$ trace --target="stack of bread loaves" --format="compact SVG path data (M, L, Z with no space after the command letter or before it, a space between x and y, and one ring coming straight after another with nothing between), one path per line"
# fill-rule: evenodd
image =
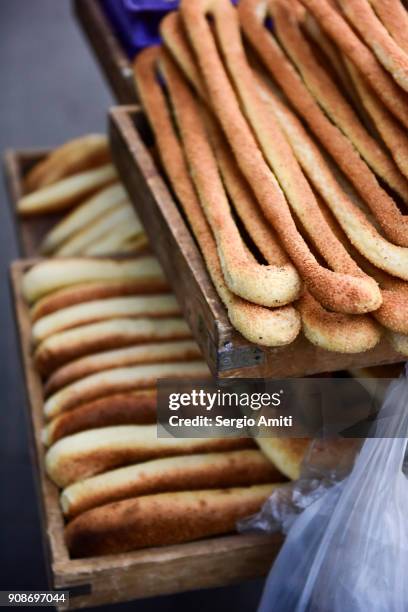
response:
M22 292L30 308L32 323L33 360L44 381L44 442L47 447L46 467L49 477L62 489L61 506L67 520L66 541L73 557L123 552L143 547L182 542L235 530L235 521L257 510L284 475L296 476L306 443L281 443L272 449L280 472L249 438L208 439L158 438L156 426L156 382L158 378L207 378L209 371L171 293L156 259L148 255L127 259L57 258L35 264L24 274Z
M56 221L44 237L39 249L41 254L46 255L64 256L126 254L138 252L147 245L147 240L138 216L132 206L112 164L108 141L105 135L90 134L67 142L54 150L32 168L25 177L24 186L25 193L16 206L18 213L25 217L48 216L61 213L61 219ZM68 209L68 213L62 216Z

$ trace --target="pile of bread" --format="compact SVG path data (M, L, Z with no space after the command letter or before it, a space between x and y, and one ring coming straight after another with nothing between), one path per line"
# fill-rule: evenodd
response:
M43 237L39 250L40 254L62 256L126 254L138 252L147 245L147 239L140 221L120 181L112 163L108 140L105 135L89 134L67 142L54 150L31 168L24 179L24 194L17 204L17 212L24 217L42 217L55 219L50 230Z
M44 443L48 449L45 461L48 475L61 489L61 506L67 520L66 539L71 555L75 557L124 552L138 548L182 542L235 530L235 520L257 511L283 476L296 477L308 441L275 440L265 455L252 440L245 438L208 439L158 438L156 423L156 383L159 378L205 379L210 375L207 367L163 275L156 259L149 255L123 259L91 258L53 258L34 265L23 276L22 293L30 307L34 364L41 374L44 386Z
M236 8L229 0L181 0L179 11L168 14L161 24L163 46L147 48L135 60L134 68L137 90L152 128L163 167L194 234L215 287L228 312L231 323L250 342L273 347L291 344L302 330L310 342L329 351L356 353L372 349L384 334L396 351L408 355L408 61L408 16L399 0L282 0L240 0Z

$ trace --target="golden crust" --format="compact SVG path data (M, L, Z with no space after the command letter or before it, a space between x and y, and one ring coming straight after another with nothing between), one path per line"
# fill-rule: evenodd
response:
M174 295L169 293L159 295L129 296L110 298L88 302L67 307L39 319L32 325L32 336L34 343L40 342L51 335L86 324L120 318L139 318L143 317L156 318L170 317L180 315L180 308Z
M301 315L303 332L310 342L327 350L345 353L354 353L368 350L377 344L381 335L379 327L368 316L356 315L344 315L327 311L314 299L308 291L304 291L302 296L297 303L297 309ZM238 207L236 201L234 206L248 233L263 256L268 261L275 258L275 245L268 229L267 223L252 199L240 198ZM212 135L214 146L218 153L218 158L222 165L228 164L230 157L225 146L225 142L219 130L213 124ZM234 175L230 175L229 180L233 183ZM228 176L224 174L224 180Z
M34 322L40 318L64 308L90 301L122 296L135 295L142 295L152 293L159 293L169 290L169 285L165 277L133 279L131 280L93 281L85 283L78 283L68 287L51 292L44 297L35 302L30 312L31 320Z
M379 64L369 48L362 42L335 8L326 0L301 0L305 7L312 13L323 28L342 51L365 77L380 98L389 109L400 120L403 125L408 128L408 116L406 110L407 100L406 93L401 90L384 68Z
M259 450L242 450L228 452L197 454L181 457L162 458L114 470L77 482L64 489L61 495L61 504L64 514L70 518L95 507L133 497L175 491L192 491L204 488L208 489L244 486L281 481L285 479L265 456Z
M338 311L360 313L375 309L380 304L380 296L374 283L361 272L337 241L325 223L312 198L304 198L303 187L309 195L310 190L279 128L271 125L270 117L264 111L264 106L254 89L249 67L246 63L239 33L236 12L227 1L214 4L204 2L196 3L182 2L180 10L193 45L207 86L212 106L217 109L217 116L221 123L241 170L253 189L267 219L275 227L283 244L312 293L328 307ZM262 150L279 170L279 180L284 182L296 215L300 215L317 244L335 270L342 269L339 273L320 266L297 229L286 201L276 179L264 160L262 153L242 113L237 99L222 64L205 15L208 10L214 17L220 45L235 85L240 92L241 100L262 144Z
M348 178L375 215L387 237L393 242L401 246L408 246L408 219L402 215L395 202L378 183L375 176L361 158L352 144L325 115L304 84L296 71L282 51L274 38L266 29L263 24L264 19L268 14L267 4L262 0L241 0L238 11L241 18L242 28L263 61L268 70L276 80L298 113L307 121L308 125Z
M72 556L77 557L91 556L125 552L141 548L162 545L170 545L235 531L236 521L257 511L272 492L275 485L257 485L252 487L191 492L177 492L146 496L114 503L91 510L79 516L68 524L65 532L66 542Z
M86 403L54 418L43 430L43 441L46 446L50 446L62 438L85 430L118 425L140 425L156 423L156 415L157 393L155 389L147 389L140 391L111 395Z
M408 18L407 11L399 0L369 0L376 13L382 22L399 46L408 54Z
M90 169L67 177L21 197L17 203L17 210L20 215L35 215L58 211L68 208L89 195L113 182L117 181L117 174L113 165L110 163L99 167Z
M34 360L37 368L43 374L48 374L67 362L88 354L129 346L139 343L146 343L161 340L174 340L191 338L191 332L187 324L182 318L163 319L115 319L93 323L57 333L50 336L41 342L35 351Z
M301 315L303 333L310 342L327 350L343 353L359 353L374 348L381 338L381 329L370 316L348 315L326 311L313 297L310 293L305 292L298 302L298 309Z
M27 174L24 179L24 187L26 193L36 190L56 182L62 178L93 167L105 164L111 160L107 136L99 134L88 134L88 135L71 140L56 148L40 162L33 167Z
M158 148L163 165L186 215L193 233L199 245L211 278L220 297L226 307L231 324L249 341L269 346L288 344L296 338L300 327L300 322L296 311L290 307L272 311L248 302L232 294L227 287L223 276L215 242L194 189L180 144L171 121L171 117L162 92L157 84L155 66L159 52L158 48L150 48L139 54L134 64L135 76L140 96L155 135Z
M270 307L280 306L292 301L297 297L300 287L299 277L287 260L286 268L272 263L268 266L258 264L244 243L232 216L230 207L218 169L215 157L210 145L203 120L203 110L190 92L187 84L168 57L163 57L162 64L187 160L190 166L190 172L207 219L217 243L218 252L225 280L230 290L235 294L251 302Z
M200 453L225 451L251 448L255 446L253 440L246 438L225 438L215 439L207 438L203 439L195 438L157 438L157 425L123 425L84 431L62 438L50 447L46 455L46 467L48 475L58 486L63 487L88 477L122 466L162 457Z
M95 258L85 257L77 258L51 259L45 260L31 267L24 275L22 283L22 291L26 300L31 303L47 294L66 287L81 283L104 282L109 283L113 281L130 282L148 283L164 280L163 272L156 258L148 255L119 260L108 258Z
M408 177L408 136L400 124L376 96L372 89L351 62L346 59L346 64L354 85L359 95L362 104L375 126L389 150L400 170L403 175Z
M58 369L47 380L43 392L47 396L65 386L79 379L104 370L117 367L124 367L133 365L177 361L188 361L201 358L201 352L197 343L191 340L153 343L96 353L73 361Z
M396 246L385 239L356 204L346 194L334 175L328 163L313 140L294 113L279 98L270 87L266 86L265 81L259 77L257 82L263 97L269 108L274 113L291 145L295 155L312 184L319 193L341 226L353 246L374 265L395 276L408 280L408 248ZM345 247L349 250L346 240Z
M210 375L207 364L201 360L195 361L145 364L134 366L110 369L87 376L66 386L49 397L44 404L44 413L48 419L73 408L81 404L107 395L131 391L137 389L149 388L154 386L159 378L170 378L174 379L187 378L206 379Z
M40 251L43 254L53 253L63 242L92 222L99 219L102 215L123 202L127 199L126 193L123 186L117 182L99 191L93 196L74 208L74 211L64 216L62 220L51 228L44 238L41 244Z
M338 0L340 5L351 24L360 34L364 41L371 49L381 64L392 76L402 89L408 92L408 56L398 45L392 38L374 12L369 3L365 0Z
M389 158L381 145L369 134L327 70L318 60L303 34L301 27L303 19L303 15L294 10L297 5L296 0L289 6L285 0L274 0L269 3L274 21L274 30L279 40L300 72L305 84L318 103L342 132L348 137L362 157L375 173L384 180L408 203L408 182L400 173L393 160Z

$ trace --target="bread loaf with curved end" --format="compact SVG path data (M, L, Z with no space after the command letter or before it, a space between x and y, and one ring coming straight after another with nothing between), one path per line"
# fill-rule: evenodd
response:
M56 148L48 155L31 169L24 178L24 182L25 192L30 192L54 183L62 178L106 163L111 160L108 140L105 134L89 134L71 140Z
M210 374L206 361L200 361L163 363L157 364L139 365L126 368L115 368L97 373L75 382L65 387L48 398L44 405L44 412L47 418L51 418L80 404L111 394L153 387L159 378L184 379L196 379L209 378Z
M87 430L117 425L137 425L152 424L156 422L157 393L155 389L146 389L146 390L110 395L81 405L52 419L43 430L43 440L46 447L50 446L63 437Z
M60 499L64 514L70 518L92 508L116 501L133 497L173 491L190 491L205 488L216 488L249 485L280 481L284 478L265 456L259 450L240 450L227 452L200 454L181 457L171 457L154 460L114 470L74 483L63 490Z
M117 180L117 174L114 165L109 163L100 167L69 176L22 197L17 204L17 209L20 215L35 215L63 210L71 206L81 198L85 197L104 186Z
M63 438L50 447L46 455L46 469L49 476L58 486L63 487L77 481L103 472L118 467L161 457L199 453L212 452L250 448L254 446L253 440L248 438L222 438L218 439L208 438L203 439L195 438L157 438L157 425L130 425L128 426L117 426L85 431Z
M240 488L176 492L145 496L110 504L85 512L69 523L65 531L66 542L72 557L82 557L126 552L144 547L171 545L234 531L237 520L256 512L266 500L276 485L269 484Z
M23 295L30 304L47 294L59 289L80 283L86 283L98 281L129 281L150 282L154 280L164 280L163 272L156 258L152 256L145 256L119 260L104 258L78 258L52 259L40 262L32 267L23 277L22 286Z
M40 342L51 335L64 330L99 321L121 318L138 318L142 317L157 318L175 316L180 314L180 308L174 295L170 294L162 294L160 295L128 296L98 300L70 306L38 319L32 327L32 336L35 343Z
M63 309L78 304L90 301L122 296L151 294L164 292L170 289L168 282L162 277L152 278L128 280L94 281L83 283L77 283L71 286L56 290L49 293L34 303L30 311L30 315L33 322L58 310Z
M136 319L129 319L123 318L94 323L54 334L45 339L38 347L34 356L36 366L42 374L47 374L68 361L96 352L133 345L139 343L144 343L161 340L173 340L191 338L191 332L187 324L182 318L150 319L146 318Z
M151 343L117 349L110 351L101 352L77 359L56 370L47 380L44 389L44 393L46 397L73 382L95 373L113 368L177 361L190 361L201 358L201 352L197 343L191 340L174 341Z
M126 200L127 196L123 186L117 182L101 190L81 204L68 214L47 233L41 245L41 252L45 254L51 253L74 234L96 220L106 212Z

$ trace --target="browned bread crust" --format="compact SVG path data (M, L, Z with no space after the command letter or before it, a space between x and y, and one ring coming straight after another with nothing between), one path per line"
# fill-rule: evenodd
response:
M178 361L188 361L201 358L201 352L197 343L191 340L181 340L172 342L161 342L153 344L146 344L93 354L70 362L53 372L45 383L44 392L46 397L67 385L75 381L100 371L113 368L124 367L140 364L145 364Z
M82 326L57 333L45 339L37 348L34 357L36 366L42 374L48 374L63 364L85 355L127 346L161 340L173 340L191 338L191 332L184 320L180 318L164 319L143 319L114 319Z
M52 313L60 309L84 302L120 296L137 295L141 295L165 291L169 289L169 283L163 278L140 279L140 280L97 281L84 283L80 283L52 292L35 302L31 310L31 317L33 322L42 317Z
M361 158L352 144L326 116L306 87L294 67L285 55L270 32L264 27L263 20L268 14L267 3L262 0L242 0L239 7L242 28L264 63L298 113L304 118L311 129L336 162L374 214L388 238L397 245L408 246L408 221L401 213L395 202L379 184L375 176Z
M163 165L186 215L194 235L198 242L211 278L218 293L227 310L232 325L247 339L253 342L268 346L275 346L289 343L297 336L299 329L299 318L293 309L285 309L282 316L280 311L276 312L251 303L236 296L229 290L225 282L213 235L202 210L192 182L180 143L173 125L170 112L156 78L156 64L159 54L159 48L150 47L138 55L134 67L139 94L154 131L158 148Z
M192 3L181 2L181 12L207 86L212 107L216 109L217 115L242 172L250 184L267 219L275 228L284 246L310 290L325 306L336 311L355 314L374 310L382 301L372 280L364 275L336 240L320 215L312 194L308 198L310 190L284 137L268 113L257 92L245 56L240 35L236 11L227 0L215 3L203 1ZM320 265L297 229L292 213L279 185L283 186L294 213L307 228L312 240L332 269ZM231 85L219 54L206 16L209 12L213 16L222 52L233 80ZM279 177L279 184L267 163L265 157ZM239 98L235 93L233 86L239 90ZM255 131L260 147L251 128Z
M246 486L263 483L278 482L285 479L266 457L259 450L242 450L228 452L201 454L179 457L164 458L122 468L89 478L69 486L61 493L61 503L65 515L71 518L89 509L116 501L133 497L175 491L192 491L205 488L207 489Z
M392 76L402 89L408 92L408 55L398 45L390 35L377 16L367 0L338 0L351 25L358 31L364 41L371 49L381 64Z
M107 139L105 135L95 134L91 134L68 141L54 150L28 172L24 179L25 193L33 191L54 183L64 177L107 163L111 159L109 147Z
M253 487L190 492L165 493L116 502L85 512L69 523L65 531L66 541L72 557L82 557L126 552L137 549L154 546L176 544L215 535L234 531L236 521L257 511L272 492L275 485L258 485Z
M216 452L252 448L255 444L253 440L248 438L222 438L218 439L202 438L158 438L156 425L123 425L84 431L61 439L48 450L46 457L46 467L49 477L59 486L64 487L72 483L117 467L168 456L187 455L198 453Z
M47 418L52 418L56 415L76 407L80 404L108 395L141 389L154 387L158 379L169 378L176 380L181 378L190 379L207 379L210 375L207 363L201 360L193 361L180 361L165 363L141 364L133 366L118 368L114 368L93 374L74 382L58 391L47 399L44 405L44 412Z
M401 122L408 129L408 115L406 111L407 99L406 92L398 86L390 75L381 65L371 51L358 37L342 16L328 0L300 0L304 5L315 17L322 27L342 51L365 77L380 98L389 109ZM365 27L365 21L360 27Z
M401 175L393 159L389 157L383 147L366 129L329 72L316 55L303 33L302 25L305 20L305 12L302 6L295 0L289 4L284 0L273 0L269 3L274 21L274 30L279 40L290 56L294 64L298 69L306 86L318 103L338 127L349 139L370 168L402 197L408 203L408 183L405 177Z
M405 52L408 53L408 17L407 10L399 0L369 0L379 18L380 18L382 22L394 39Z
M156 420L157 391L152 389L106 396L82 405L56 417L46 426L43 432L43 439L46 446L50 446L62 438L85 430L111 426L132 424L136 425L153 424Z

